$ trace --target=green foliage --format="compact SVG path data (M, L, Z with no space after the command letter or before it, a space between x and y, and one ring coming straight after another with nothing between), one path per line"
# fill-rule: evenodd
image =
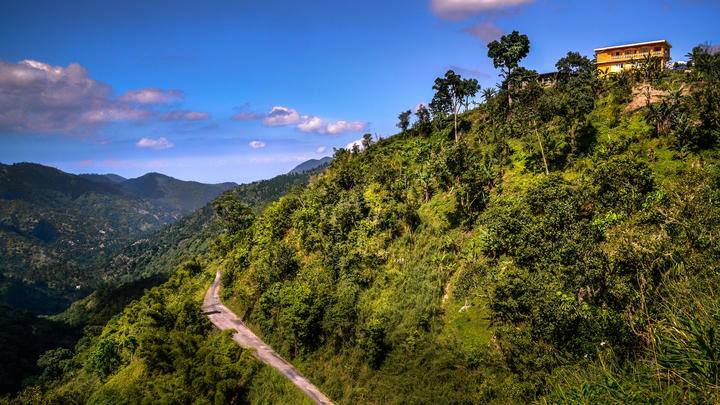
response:
M597 78L590 60L572 52L558 62L558 84L547 88L534 81L534 73L517 65L529 50L529 40L515 32L492 44L491 50L506 79L501 92L485 91L485 104L457 116L462 138L451 139L456 126L442 120L453 94L447 80L460 87L461 78L453 73L436 83L435 122L419 118L414 128L387 139L364 138L364 149L337 150L329 169L266 207L236 232L220 236L214 243L213 258L224 265L222 287L224 299L258 333L337 403L714 403L718 401L718 288L720 284L720 176L717 143L709 142L718 126L705 103L713 101L714 60L697 51L698 73L665 72L650 79L651 85L676 91L684 80L688 86L675 97L671 123L660 132L648 111L664 108L658 98L635 110L627 104L641 92L632 73ZM186 265L164 286L152 290L80 345L62 380L51 384L50 397L120 402L141 398L172 402L193 402L196 397L228 402L267 397L264 384L236 346L223 344L226 335L215 335L197 307L203 273L197 269L200 262ZM44 394L29 389L20 394L30 398ZM89 394L77 392L84 380Z
M0 395L16 392L20 388L22 383L33 382L33 376L41 375L43 379L56 377L64 368L62 361L66 360L69 349L73 347L74 341L81 335L81 331L63 323L39 317L27 311L16 310L4 305L0 305L0 360Z
M399 128L400 128L403 133L406 132L410 124L410 117L412 113L412 111L408 110L399 114L398 117L399 122L395 125Z
M249 226L253 219L252 210L246 205L240 202L237 195L233 193L227 193L222 195L213 201L212 205L217 215L224 224L227 230L230 235L236 234Z

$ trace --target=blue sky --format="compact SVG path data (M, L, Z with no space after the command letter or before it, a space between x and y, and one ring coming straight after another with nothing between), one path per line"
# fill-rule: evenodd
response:
M521 64L541 72L552 71L556 61L570 50L593 56L593 48L663 38L673 44L672 58L681 60L692 47L702 42L720 43L720 0L634 1L470 0L388 1L279 1L162 2L156 1L4 1L0 21L0 163L28 161L51 165L72 173L116 173L130 178L155 170L184 180L248 182L284 173L302 161L327 155L368 133L386 137L395 133L396 114L432 98L432 81L451 67L464 76L475 76L483 87L495 86L497 74L486 54L486 42L514 29L530 36L531 53Z

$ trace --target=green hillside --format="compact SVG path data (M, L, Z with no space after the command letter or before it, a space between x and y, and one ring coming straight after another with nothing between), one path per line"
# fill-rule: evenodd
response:
M28 163L0 165L0 255L3 259L0 269L0 302L39 313L55 313L63 310L74 300L83 296L96 287L97 280L110 278L112 271L105 272L104 262L119 249L156 229L173 222L194 211L236 184L230 183L212 185L183 181L152 173L137 179L128 180L116 175L73 175L50 167Z
M15 392L24 378L28 384L48 376L36 376L44 370L35 366L39 355L50 349L49 355L69 353L84 329L87 335L84 341L96 338L108 321L119 313L129 304L142 296L146 291L166 282L182 263L208 253L212 241L223 231L211 206L207 205L191 215L153 232L113 252L105 260L82 269L86 272L83 276L94 280L95 291L67 307L66 301L55 302L56 307L65 310L49 319L9 308L0 315L0 323L8 326L0 330L0 341L5 342L0 354L4 368L0 367L0 393ZM259 212L291 188L307 184L311 173L294 175L281 175L271 179L238 186L227 193ZM7 289L1 292L5 296L26 299L29 292L43 299L46 306L59 298L50 291L45 295L41 295L44 290L29 290L27 285L19 285L12 279L1 285Z
M172 210L147 200L113 183L99 183L52 168L35 164L0 165L0 255L3 259L0 269L2 276L2 291L12 290L10 295L3 293L0 300L17 308L24 308L43 313L51 313L63 309L73 300L87 294L91 280L83 269L141 235L178 219L181 215L180 210ZM24 284L27 293L11 294ZM49 302L45 301L46 296L51 298Z
M122 187L132 191L139 195L156 203L170 207L179 209L183 215L189 214L202 207L220 194L236 186L236 183L229 182L217 184L207 184L191 181L183 181L164 175L157 173L149 173L137 178L126 180L121 183Z
M185 264L169 282L146 293L105 326L99 335L87 335L57 375L24 390L14 402L95 403L155 402L180 403L294 403L300 400L283 379L259 377L268 372L224 335L213 332L199 308L214 271L222 269L221 297L252 329L337 403L519 403L717 403L720 399L720 297L720 57L699 46L691 55L692 71L662 71L651 58L629 73L598 77L591 61L572 52L558 62L558 82L545 88L533 79L537 73L516 65L529 50L527 39L515 32L489 45L489 55L506 74L498 90L487 89L478 108L467 109L478 84L450 72L435 81L431 112L421 108L411 128L406 113L400 115L401 134L376 141L366 135L363 150L338 150L328 170L254 215L234 198L220 198L213 204L228 228L204 258Z
M103 263L97 266L95 273L97 278L105 280L105 284L88 296L75 302L65 311L54 318L75 326L102 326L114 315L120 312L132 300L140 297L145 289L161 284L184 262L209 253L211 242L224 231L212 208L209 204L190 215L158 230L116 251ZM236 196L239 201L259 213L269 204L279 198L292 188L307 184L311 175L317 171L294 175L280 175L270 179L237 186L227 193Z

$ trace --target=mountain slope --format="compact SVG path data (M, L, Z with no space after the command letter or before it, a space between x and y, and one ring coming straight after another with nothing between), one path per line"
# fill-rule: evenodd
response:
M628 106L634 80L631 76L590 83L578 90L573 82L546 89L531 83L517 91L509 118L505 95L489 96L485 105L460 117L461 138L455 142L453 119L435 118L434 127L419 124L413 130L378 142L359 154L338 150L329 169L307 188L287 196L267 209L239 238L229 242L221 292L225 301L252 329L337 403L561 403L684 402L713 403L718 400L713 363L720 349L706 345L716 337L720 259L720 188L718 111L706 110L707 89L720 87L701 78L669 72L652 86L669 89L668 98L686 81L696 80L691 94L675 102L676 118L656 118L651 104L637 111ZM575 133L569 130L563 105L580 91L590 95L592 108ZM555 114L533 115L536 107L557 108ZM695 126L672 126L685 113ZM668 132L653 123L671 122Z
M50 167L28 163L0 165L0 254L3 258L0 268L0 301L15 307L51 314L65 308L71 301L87 294L98 274L88 269L96 268L115 250L154 230L179 219L199 204L203 205L234 184L208 185L192 182L184 182L164 176L152 174L140 179L127 180L115 175L72 175ZM141 192L158 196L153 199L135 192L138 185L144 185Z
M13 355L5 359L6 370L0 367L0 380L6 381L0 393L16 391L21 379L36 375L43 370L35 366L38 355L48 349L67 350L73 348L79 334L84 330L88 339L94 339L109 320L118 314L133 301L141 297L149 290L166 282L183 263L209 254L211 243L223 230L209 204L192 214L142 237L115 251L104 261L82 270L94 279L97 284L95 291L67 307L66 301L59 298L52 290L48 291L37 285L18 285L17 281L0 282L0 288L9 287L0 294L12 298L18 295L31 303L40 302L44 306L29 308L35 310L50 307L64 312L51 317L51 321L18 311L11 311L0 314L0 321L10 325L18 323L18 314L24 314L20 319L27 329L38 324L37 330L46 330L43 325L55 325L55 333L33 335L33 350L21 351L16 335L17 327L9 328L1 338L13 344L6 350ZM230 192L236 193L239 200L249 205L258 212L292 188L308 184L311 172L298 175L283 175L270 179L239 186ZM278 379L278 386L285 386L280 376L267 371L262 371L263 377ZM294 403L303 402L303 397L299 394ZM27 294L32 294L35 299L27 300ZM294 392L292 386L288 386L289 392Z
M302 173L308 171L327 165L332 161L332 157L324 157L320 159L311 159L300 164L291 170L288 174L295 174Z
M130 190L143 197L156 203L177 209L184 215L191 213L200 208L216 197L220 194L236 186L236 183L229 182L217 184L205 184L192 181L183 181L164 175L157 173L149 173L137 178L125 180L121 184L123 188Z
M143 289L163 283L174 270L184 262L209 253L212 241L222 233L222 226L218 221L212 208L209 204L190 215L138 239L117 250L104 261L96 266L95 277L99 280L106 280L106 284L88 296L74 303L65 311L53 318L80 327L88 325L101 326L131 301L142 295ZM318 172L307 172L299 175L280 175L268 180L264 180L238 186L228 192L235 193L240 201L249 206L256 212L261 212L267 205L276 200L290 189L307 184L311 175Z
M146 295L105 326L101 335L81 346L62 377L22 393L57 402L136 402L143 396L171 402L200 402L218 392L244 393L222 388L272 391L277 385L254 378L253 365L240 360L228 345L211 335L198 307L213 274L222 267L221 298L250 328L337 403L717 403L720 265L720 81L720 58L709 67L697 64L694 72L655 72L656 78L629 74L605 77L567 74L549 89L530 79L522 86L501 86L501 93L486 92L484 103L456 119L437 108L432 121L421 120L410 130L355 151L338 150L330 167L305 187L297 188L252 219L244 212L215 243L206 263L188 263L168 283ZM648 83L667 95L634 109L633 99ZM259 403L271 402L248 395L241 400ZM584 99L586 114L573 110Z

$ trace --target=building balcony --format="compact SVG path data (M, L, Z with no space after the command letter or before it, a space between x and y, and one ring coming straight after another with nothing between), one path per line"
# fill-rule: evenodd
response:
M628 60L642 58L648 56L658 57L669 56L661 51L657 52L649 52L623 55L611 56L610 61L622 60Z

